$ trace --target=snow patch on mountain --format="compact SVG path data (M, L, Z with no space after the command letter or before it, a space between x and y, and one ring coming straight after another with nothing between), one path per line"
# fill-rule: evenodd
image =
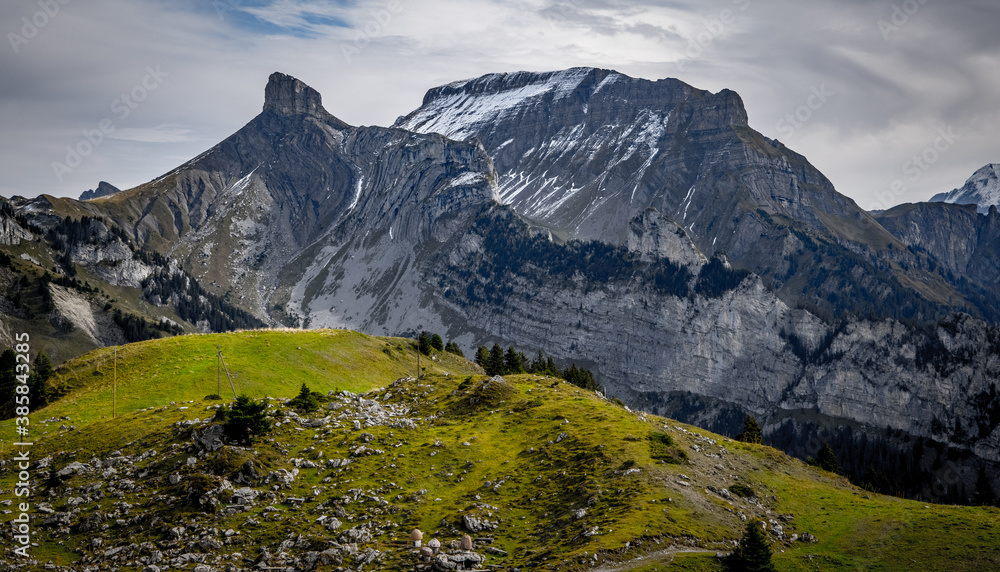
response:
M516 79L521 74L492 74L485 78L455 82L446 86L443 92L448 94L434 100L411 116L398 123L396 127L423 133L438 133L454 139L465 140L478 131L479 126L495 121L502 116L522 106L541 103L543 95L551 94L556 100L569 96L581 83L590 72L590 68L575 68L548 75L543 81L521 85L511 80L512 87L484 93L473 91L478 83Z

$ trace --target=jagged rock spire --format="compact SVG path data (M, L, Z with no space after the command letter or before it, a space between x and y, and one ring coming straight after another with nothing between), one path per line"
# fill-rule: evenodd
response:
M339 129L349 127L324 109L320 93L303 82L289 75L277 72L270 75L265 91L265 100L263 108L265 112L270 111L283 116L306 115L334 122Z

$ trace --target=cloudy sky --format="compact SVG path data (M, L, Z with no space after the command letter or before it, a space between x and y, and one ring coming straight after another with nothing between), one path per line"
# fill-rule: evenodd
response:
M706 90L734 89L744 98L752 127L806 155L843 192L868 209L921 200L961 185L977 168L1000 159L1000 10L995 0L703 0L49 0L3 0L0 17L7 44L0 46L1 194L77 196L103 179L124 189L150 180L204 151L245 124L260 111L268 74L279 70L297 77L321 91L326 109L351 124L387 125L418 106L426 89L440 84L497 71L552 70L578 66L611 68L639 78L675 77Z

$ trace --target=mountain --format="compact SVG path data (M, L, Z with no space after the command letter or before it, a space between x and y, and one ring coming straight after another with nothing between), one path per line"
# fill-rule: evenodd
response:
M106 182L101 181L96 190L92 189L84 192L80 195L79 200L84 201L90 200L107 196L120 192L120 189Z
M353 328L375 335L411 335L422 330L438 331L468 350L496 343L532 354L542 347L564 367L573 363L594 370L608 395L631 405L734 435L748 412L759 418L770 442L802 458L817 455L823 443L835 443L852 478L882 490L965 503L979 467L995 470L1000 462L1000 398L996 393L1000 332L989 320L990 298L953 275L928 251L906 244L836 191L804 158L748 129L740 98L730 92L711 95L673 80L650 82L590 69L554 73L496 75L432 90L423 107L393 128L349 126L324 109L319 93L295 78L275 72L267 82L262 112L221 144L147 184L95 201L44 198L14 204L17 216L103 220L140 251L154 252L191 279L182 301L205 300L214 308L228 305L265 324L317 328ZM528 186L542 183L527 172L573 178L574 185L618 194L571 210L573 185L550 196L545 186L522 195L510 187L523 171ZM160 280L129 292L145 303L191 307L171 297L173 280L159 271ZM527 152L566 130L580 133L561 151ZM948 460L961 463L944 488L930 487ZM191 318L202 331L226 329L233 322ZM648 131L648 144L629 155L624 142ZM648 166L638 183L624 184L634 163ZM96 275L104 265L77 257L73 263ZM587 171L611 173L601 187L585 180ZM433 126L465 140L405 129ZM520 212L545 203L550 210Z
M1000 302L1000 218L996 206L990 206L985 213L979 212L976 204L951 204L946 201L900 205L876 215L878 222L908 246L930 254L933 261L942 265L969 297L978 296L981 306Z
M232 136L200 156L152 182L101 201L99 210L126 226L137 241L176 259L213 292L226 296L258 316L311 325L343 325L368 314L374 299L379 299L386 326L393 333L407 328L389 316L398 301L386 287L393 285L409 290L406 299L417 297L416 277L407 271L417 255L414 246L462 225L469 209L496 200L493 164L480 145L450 141L438 135L419 135L397 129L349 126L324 110L318 93L298 80L276 72L268 81L263 112ZM368 284L370 299L356 303L362 281ZM352 267L351 273L338 273L332 266L342 263ZM354 257L361 247L372 254ZM347 291L341 295L329 291L334 287Z
M881 304L915 290L923 300L944 304L963 295L939 275L926 271L924 263L848 198L836 192L830 181L803 157L780 143L750 129L742 99L729 89L712 94L674 79L647 81L608 70L577 68L559 72L494 74L430 89L419 109L396 121L396 127L481 142L497 167L499 196L521 215L552 230L556 235L626 245L633 218L653 208L662 219L675 221L703 253L724 252L734 265L760 275L787 304L814 307L831 316L870 312L873 301L879 314L920 320L933 318L935 312L916 303ZM910 280L890 262L905 263L910 269ZM849 273L856 278L846 284L838 277Z
M369 570L449 570L457 562L513 570L722 570L717 554L731 553L750 520L761 520L778 569L869 570L996 570L996 509L930 504L877 495L765 446L740 442L671 420L631 410L593 393L549 377L530 375L487 378L471 363L435 350L423 378L393 377L413 365L415 344L410 340L372 337L349 331L261 331L149 341L120 347L117 354L117 417L113 418L108 349L98 350L66 363L55 376L79 384L58 401L32 415L30 545L27 559L13 555L15 534L0 535L2 569L91 570ZM216 347L221 345L239 391L266 397L264 411L273 428L249 444L234 441L216 415L231 402L214 397ZM9 449L0 461L0 489L14 490L23 471ZM306 381L320 407L309 414L290 401ZM439 546L438 554L421 563L410 538L413 529L422 530L424 546ZM459 546L466 534L472 547Z
M940 193L931 197L930 202L940 202L956 204L972 204L977 206L977 210L983 214L989 213L990 207L1000 207L1000 165L994 164L987 164L971 176L962 187L945 193Z
M94 348L195 331L226 331L238 328L263 326L263 322L203 290L188 273L158 253L137 247L122 228L109 220L77 207L88 203L44 196L29 200L21 197L0 200L0 337L5 345L14 346L16 335L22 332L29 334L33 351L47 354L57 364ZM56 216L57 211L74 215Z

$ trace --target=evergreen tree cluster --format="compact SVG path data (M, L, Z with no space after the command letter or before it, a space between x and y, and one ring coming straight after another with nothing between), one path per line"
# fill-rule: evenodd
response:
M13 349L9 348L0 353L0 419L8 419L14 417L15 408L16 386L20 383L18 379L16 355ZM29 407L31 411L37 410L48 403L49 395L48 380L53 373L53 365L45 353L38 353L32 363L28 377L27 383L29 390Z
M41 235L45 232L39 227L28 219L24 214L16 213L12 205L5 200L0 202L0 218L15 220L19 226L37 235Z
M228 303L217 296L204 290L196 280L185 272L172 271L168 268L164 268L142 280L141 284L145 297L154 303L164 303L172 299L176 300L175 311L180 318L194 324L205 320L212 332L223 332L241 329L253 329L263 327L263 323L253 315Z
M116 307L112 313L113 321L122 331L127 343L144 341L161 337L161 333L176 335L183 333L182 327L164 321L160 322L152 322L142 317L129 313L125 313Z
M446 345L443 339L439 334L423 331L418 335L418 350L423 354L427 356L431 355L432 351L445 352L464 357L464 353L455 341L449 341Z
M679 297L686 297L689 293L690 272L686 266L676 264L665 258L650 262L625 248L597 241L574 240L564 244L550 240L546 235L532 232L524 222L511 216L499 215L488 208L474 221L471 230L483 240L482 256L472 264L449 267L450 274L456 276L463 287L445 289L445 297L458 304L485 303L501 306L512 292L511 277L518 276L538 285L546 284L556 286L558 281L569 283L582 276L589 288L610 284L626 284L631 288L644 288Z
M580 368L574 363L564 370L559 369L551 356L545 357L540 349L536 358L531 360L523 353L515 350L512 345L505 351L496 343L489 349L481 345L477 350L475 358L476 363L482 367L487 375L513 375L527 373L561 378L572 384L585 389L598 391L602 388L597 384L591 370Z

